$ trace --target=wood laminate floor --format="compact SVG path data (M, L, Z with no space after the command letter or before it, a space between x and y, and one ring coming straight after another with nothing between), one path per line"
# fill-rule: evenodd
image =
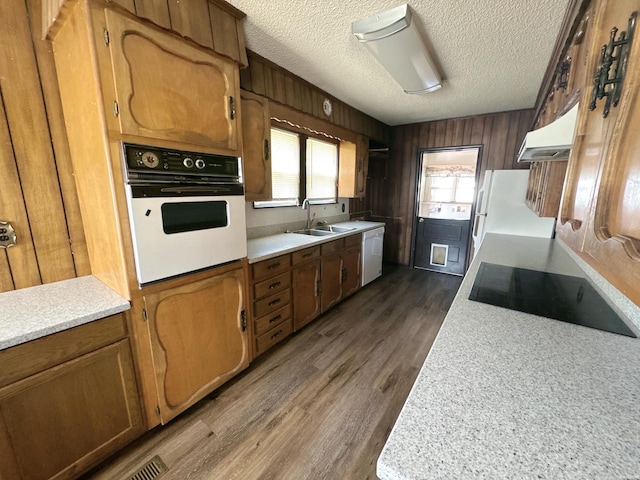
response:
M159 455L170 470L160 477L164 480L301 479L375 479L376 461L461 282L461 277L385 265L384 275L329 311L270 351L257 358L247 370L164 427L155 428L85 477L94 480L125 480L154 455Z

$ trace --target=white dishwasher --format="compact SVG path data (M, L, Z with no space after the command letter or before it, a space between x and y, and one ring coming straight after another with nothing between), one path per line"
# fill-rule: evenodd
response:
M363 232L362 249L362 264L361 281L362 287L382 275L383 238L384 236L384 227Z

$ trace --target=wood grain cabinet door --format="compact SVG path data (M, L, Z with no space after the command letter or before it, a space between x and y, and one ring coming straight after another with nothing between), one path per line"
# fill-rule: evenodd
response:
M268 99L248 92L242 91L242 122L243 152L242 156L244 171L245 201L263 201L271 199L272 182L271 175L270 120Z
M122 134L179 142L194 146L203 146L240 155L239 114L239 77L237 64L221 56L197 47L183 39L126 16L106 9L106 20L116 93L117 106L113 106ZM111 112L112 106L107 104L107 111Z
M361 246L346 249L342 255L343 261L342 286L342 297L343 299L352 294L360 288L361 255Z
M342 279L343 271L342 254L339 253L322 258L321 263L321 307L322 313L334 305L339 302L342 297Z
M80 474L129 442L144 430L128 340L122 340L6 386L0 389L0 479L16 479L77 478Z
M640 106L638 102L638 93L640 86L640 39L636 34L630 49L627 72L618 106L613 106L605 119L603 115L606 98L598 101L594 111L589 110L593 86L586 88L581 102L575 143L571 153L560 213L558 236L580 253L604 276L636 303L640 305L640 207L640 186L637 180L640 175L640 143L637 131L640 120ZM613 26L626 31L630 13L640 9L640 0L625 2L604 0L596 4L588 69L593 74L599 65L601 45L608 44Z
M596 185L592 208L592 226L586 233L583 251L607 270L605 276L633 301L640 306L640 108L640 36L637 30L631 46L627 74L623 84L620 102L617 107L612 107L601 159L600 175ZM604 34L614 26L627 31L627 22L632 11L640 11L640 0L625 2L608 1L604 24L605 30L599 37L604 44L608 40ZM601 107L589 113L589 117L599 115Z
M145 296L144 301L148 319L157 386L161 423L165 423L187 408L249 365L249 346L245 320L244 270L238 269L214 277Z
M320 272L320 261L316 260L294 267L292 271L293 307L294 325L294 330L298 330L315 318L321 313L320 308L320 296L319 292Z

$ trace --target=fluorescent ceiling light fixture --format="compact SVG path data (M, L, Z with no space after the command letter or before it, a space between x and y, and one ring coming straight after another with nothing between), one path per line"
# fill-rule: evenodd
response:
M384 12L352 23L352 32L356 37L372 54L400 85L406 93L413 94L432 92L441 88L441 77L414 22L412 22L412 13L408 5L405 4Z

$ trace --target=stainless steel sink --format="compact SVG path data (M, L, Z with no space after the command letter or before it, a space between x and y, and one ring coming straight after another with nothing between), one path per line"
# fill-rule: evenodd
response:
M338 233L343 233L355 230L355 227L346 227L334 225L322 225L324 226L320 226L316 227L316 230L329 231L327 232Z
M301 229L303 230L292 231L291 233L307 235L314 236L324 236L331 235L338 232L336 232L314 229Z

